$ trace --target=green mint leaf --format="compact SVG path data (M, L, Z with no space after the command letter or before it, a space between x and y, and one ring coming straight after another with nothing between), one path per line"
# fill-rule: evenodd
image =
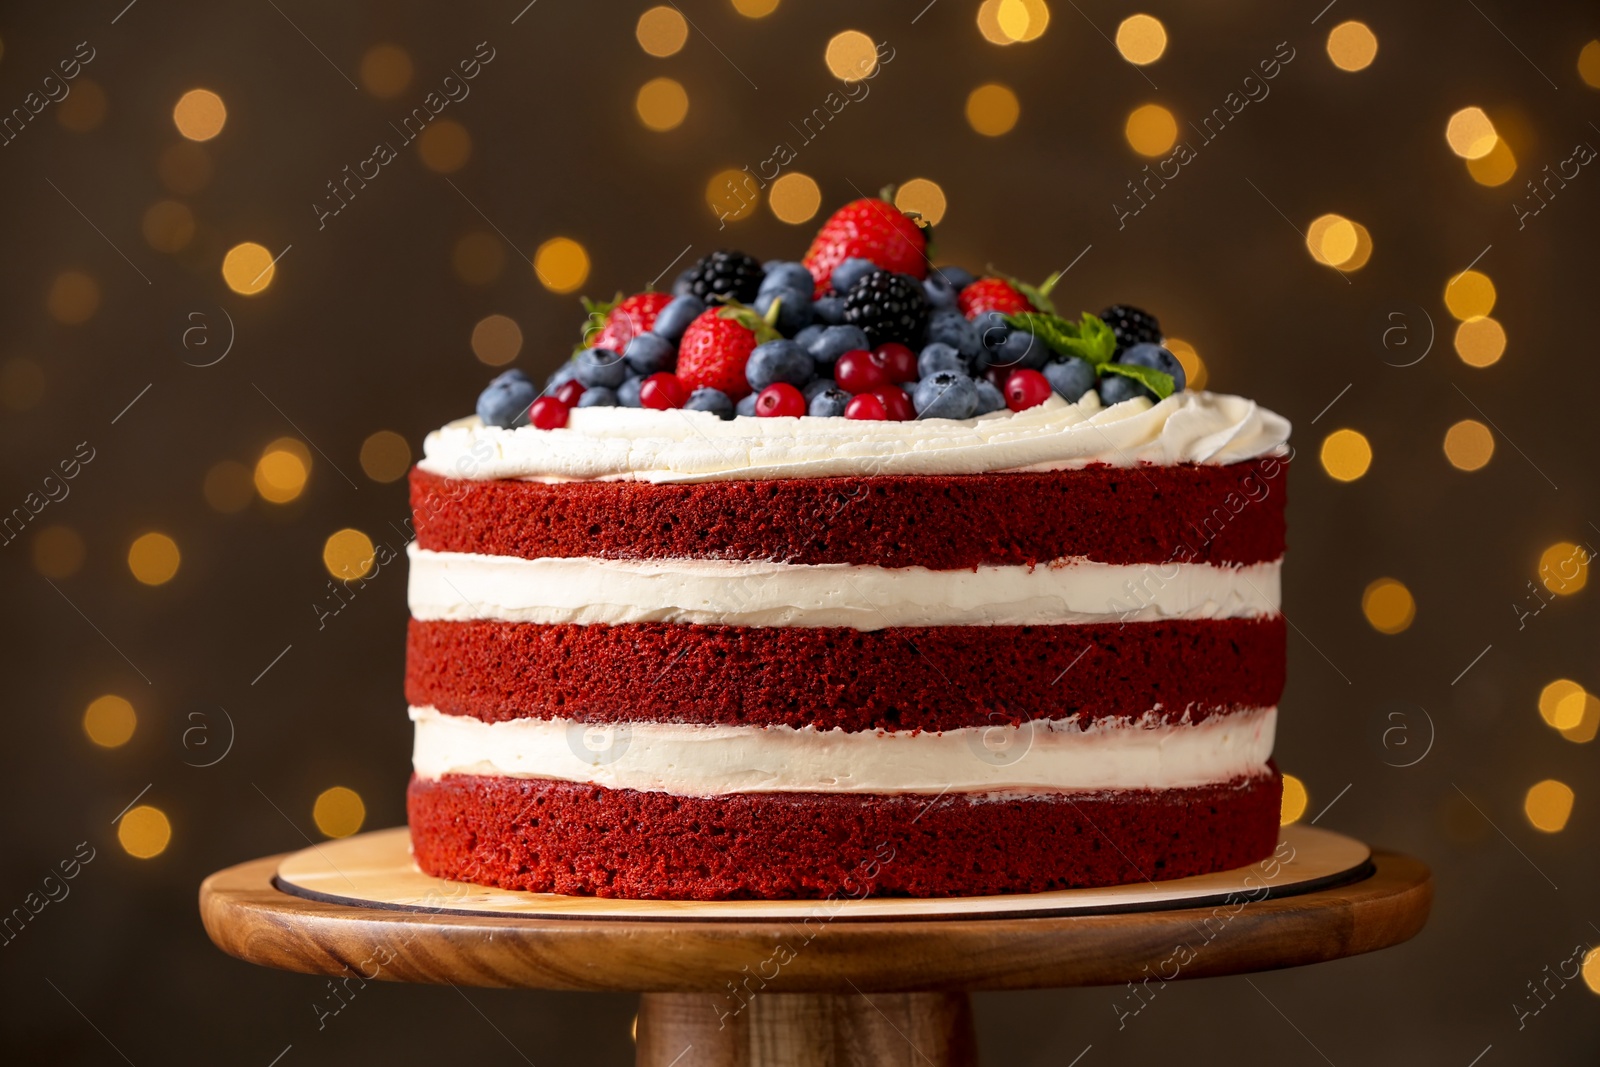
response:
M1019 314L1002 316L1007 324L1034 334L1060 356L1081 358L1097 367L1107 363L1115 352L1115 337L1109 327L1097 317L1086 313L1080 323L1074 323L1055 315L1039 312L1025 312Z
M1078 327L1078 335L1086 347L1086 353L1082 357L1095 366L1099 366L1109 362L1115 353L1116 347L1115 334L1105 322L1095 315L1085 312Z
M1114 373L1133 379L1152 391L1160 399L1165 399L1175 392L1175 380L1171 375L1155 369L1133 364L1107 363L1098 368L1101 373Z

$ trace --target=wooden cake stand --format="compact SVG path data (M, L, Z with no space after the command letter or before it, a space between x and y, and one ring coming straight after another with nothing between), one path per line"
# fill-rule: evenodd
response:
M1421 862L1317 828L1290 826L1274 858L1233 872L1107 889L953 900L851 899L778 902L623 901L510 892L428 878L411 863L405 829L373 832L227 868L209 877L200 888L201 919L215 944L243 960L299 972L395 981L562 990L641 991L637 1063L643 1067L795 1067L897 1064L948 1067L977 1063L969 992L1166 981L1309 964L1367 952L1404 942L1423 927L1432 901L1431 875Z

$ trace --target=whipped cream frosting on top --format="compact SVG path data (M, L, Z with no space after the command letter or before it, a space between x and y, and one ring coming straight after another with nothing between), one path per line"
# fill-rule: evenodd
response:
M574 409L564 429L486 427L475 416L452 423L428 435L420 468L438 475L468 479L637 480L658 483L838 476L960 474L1018 470L1056 470L1099 464L1115 466L1235 463L1283 451L1291 429L1287 420L1246 398L1189 390L1156 402L1140 397L1105 408L1092 390L1074 404L1057 396L1022 412L1001 411L969 420L926 419L904 422L805 417L721 419L708 412L601 407Z

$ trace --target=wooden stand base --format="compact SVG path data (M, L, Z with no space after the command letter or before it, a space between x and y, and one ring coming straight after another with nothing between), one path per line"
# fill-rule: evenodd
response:
M978 1063L971 1005L965 993L855 993L843 994L761 994L733 1015L723 997L712 994L643 993L638 1022L637 1067L798 1067L880 1067L901 1063L932 1067L974 1067Z

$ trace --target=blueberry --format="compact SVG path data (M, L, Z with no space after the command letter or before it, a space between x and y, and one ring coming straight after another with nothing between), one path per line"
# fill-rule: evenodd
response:
M1069 402L1076 402L1095 385L1096 375L1094 367L1086 361L1076 356L1048 362L1042 367L1042 372L1057 394Z
M1172 353L1160 345L1146 342L1133 345L1124 350L1115 360L1120 363L1148 367L1168 374L1174 379L1174 392L1183 391L1186 387L1186 374L1181 364Z
M956 371L941 371L920 380L912 397L919 418L967 419L975 414L979 400L976 384L970 377Z
M970 360L977 356L983 346L976 326L957 310L934 311L930 317L927 330L927 338L930 343L943 343L955 348L961 355Z
M624 381L627 375L627 366L619 354L610 349L588 348L578 353L574 360L577 366L575 378L587 387L601 386L614 389Z
M630 373L641 377L669 369L675 364L675 348L672 342L652 332L646 332L637 335L629 342L624 352L624 358Z
M735 412L737 416L755 417L756 413L755 406L758 394L752 393L741 399L735 406Z
M612 389L605 387L591 387L586 389L575 406L581 408L594 407L611 407L618 406L618 393Z
M935 271L931 273L922 283L929 307L936 310L945 309L954 309L957 305L957 290L949 284L947 280Z
M760 292L764 292L783 289L793 289L803 291L808 294L814 292L815 282L809 270L800 263L787 261L769 261L765 266L766 272L760 285Z
M830 283L836 293L847 293L856 283L867 275L879 269L871 260L859 257L852 257L846 259L835 268L831 276Z
M808 402L818 394L837 387L834 379L828 378L816 378L802 387L802 394L804 398Z
M705 304L700 298L690 293L678 297L662 308L655 321L652 328L653 333L674 343L678 341L689 324L705 310Z
M479 396L476 407L476 413L485 425L499 427L510 427L525 422L528 408L538 396L538 389L519 370L498 375Z
M1047 346L1031 333L1025 330L1011 329L1002 342L994 348L989 364L1010 370L1020 368L1037 369L1043 365L1051 354Z
M518 368L511 368L497 375L488 385L493 386L515 381L530 381L526 372ZM561 373L559 369L556 374Z
M844 297L837 295L819 297L814 301L813 307L816 320L827 325L839 325L844 323Z
M547 378L543 393L547 395L554 393L560 386L576 378L578 369L576 362L569 359ZM512 370L504 373L495 380L497 383L501 379L513 374L521 375L520 371Z
M859 327L846 325L827 326L810 346L809 351L817 364L831 367L843 353L853 350L870 350L871 346L865 333Z
M810 381L815 376L815 361L805 349L793 340L781 339L760 344L751 352L746 365L746 376L751 389L757 392L776 382L784 382L799 387Z
M924 347L918 358L917 371L919 378L927 377L939 371L952 371L965 374L968 369L967 361L954 347L944 342L934 342Z
M955 266L940 266L932 269L930 276L936 275L940 277L952 288L959 291L972 284L976 279L974 275L963 268Z
M641 407L640 394L643 378L639 377L629 377L616 390L619 405L624 407L637 408Z
M794 289L776 289L764 291L757 296L754 306L756 312L765 317L775 301L781 301L775 324L779 332L787 336L792 336L812 322L814 313L809 291L802 292Z
M683 270L676 276L671 290L674 296L680 297L691 292L691 286L695 277L695 267L692 266Z
M997 351L1011 333L1011 327L1005 323L1002 313L995 311L989 311L981 314L972 321L980 337L982 345L991 352Z
M1006 408L1007 404L1002 393L995 385L986 379L978 379L975 383L978 401L974 415L983 415Z
M684 410L704 411L712 413L723 419L734 418L735 408L733 401L722 391L709 387L701 387L694 390L684 404Z
M809 398L808 414L812 416L825 417L834 417L843 416L846 408L852 398L851 394L839 388L830 381L826 381L829 387L817 393Z
M815 323L802 329L795 334L794 340L809 350L810 346L815 339L820 336L826 324Z
M1153 398L1153 394L1141 384L1134 380L1121 375L1109 374L1101 378L1099 384L1099 394L1103 404L1109 406L1140 396Z

